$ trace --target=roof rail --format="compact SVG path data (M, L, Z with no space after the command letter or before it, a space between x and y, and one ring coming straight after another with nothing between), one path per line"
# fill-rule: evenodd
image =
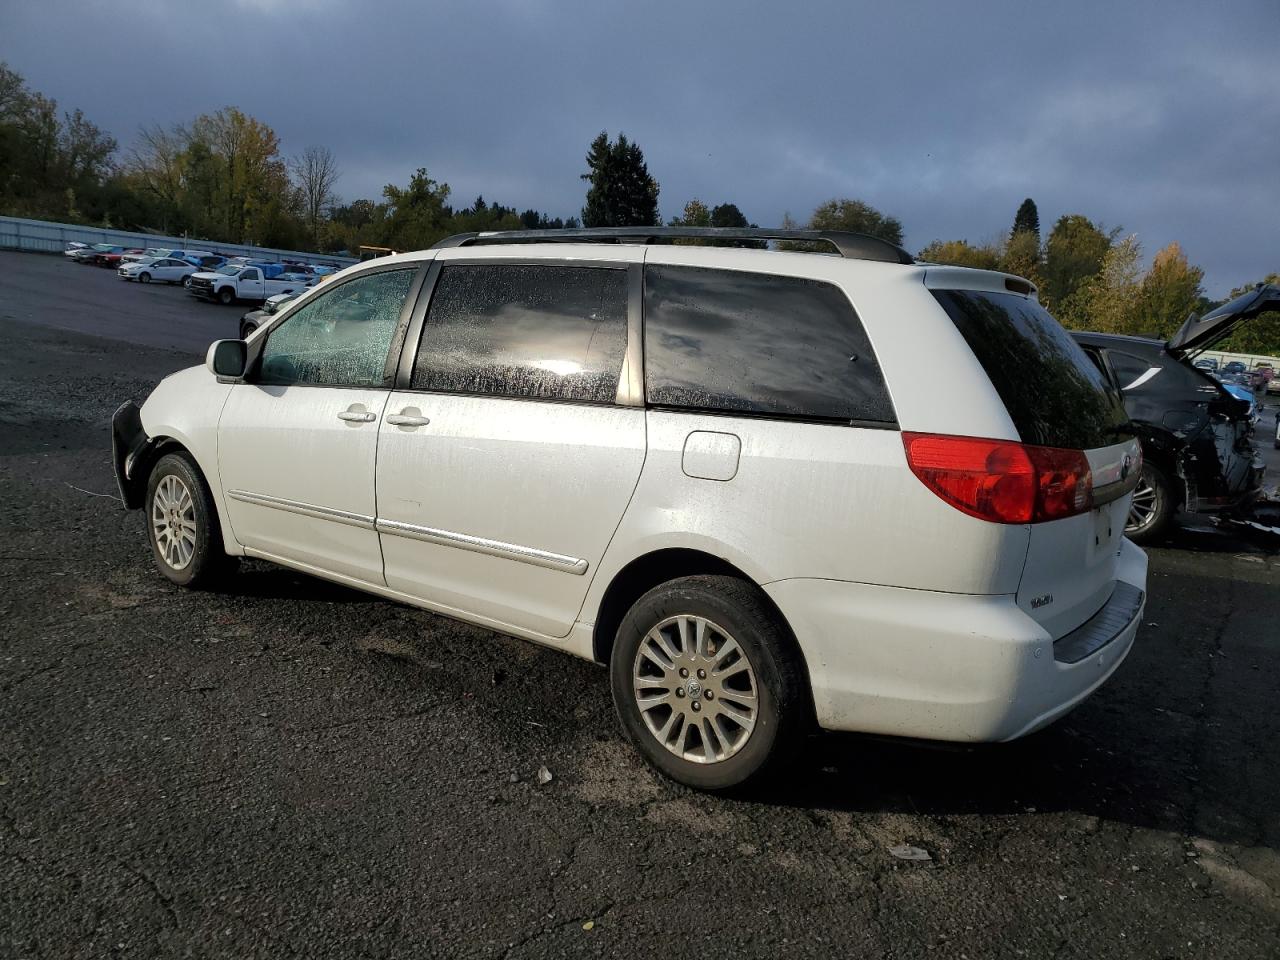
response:
M638 226L504 231L455 234L436 243L432 249L494 244L548 242L626 242L647 244L676 239L771 240L826 242L843 258L905 264L915 263L914 259L907 251L887 241L867 235L845 231L749 228L726 228Z

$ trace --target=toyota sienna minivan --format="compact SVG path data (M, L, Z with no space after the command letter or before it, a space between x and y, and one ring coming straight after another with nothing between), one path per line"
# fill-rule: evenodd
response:
M211 587L243 557L257 558L604 663L624 733L665 775L703 789L726 789L764 775L799 734L816 727L958 742L1014 740L1072 710L1114 672L1131 647L1144 608L1146 556L1122 535L1142 457L1117 392L1037 300L1030 282L995 272L918 263L896 246L856 234L640 227L469 235L351 267L287 305L246 339L213 343L204 364L166 377L140 408L128 401L113 417L114 461L124 502L142 510L158 570L179 585ZM805 240L827 254L698 244L740 239Z

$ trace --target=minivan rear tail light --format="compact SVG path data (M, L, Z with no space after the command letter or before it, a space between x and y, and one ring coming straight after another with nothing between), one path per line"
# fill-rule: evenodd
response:
M1065 518L1090 510L1092 503L1092 473L1083 451L1029 445L1011 441L903 432L903 439L907 460L912 472L935 494L966 514L993 522L1015 524L1035 523Z

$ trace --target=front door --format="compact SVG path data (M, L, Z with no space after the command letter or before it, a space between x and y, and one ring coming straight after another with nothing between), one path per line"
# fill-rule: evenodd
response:
M377 506L387 585L441 610L549 637L567 636L582 605L586 590L637 484L645 454L644 408L620 403L619 383L628 341L628 252L605 254L601 263L444 263L434 289L409 384L391 394L381 426L377 457Z
M374 472L379 425L390 387L389 353L407 313L406 302L419 268L412 266L366 272L324 291L268 331L259 363L246 382L233 386L219 421L219 469L233 533L238 542L260 554L370 583L383 584L381 555L375 527Z

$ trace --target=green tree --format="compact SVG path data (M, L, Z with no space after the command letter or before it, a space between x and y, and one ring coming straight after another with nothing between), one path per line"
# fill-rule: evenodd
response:
M919 252L918 259L934 263L963 266L991 270L999 269L1001 264L1001 252L991 245L975 246L970 244L965 240L943 241L935 240Z
M1027 232L1033 234L1038 246L1040 239L1040 224L1037 206L1032 198L1026 198L1018 208L1010 235L1011 239L1021 233Z
M1065 304L1085 281L1099 273L1111 244L1112 238L1084 216L1073 214L1060 217L1046 243L1043 270L1044 283L1041 288L1041 299L1054 310Z
M1216 345L1215 349L1231 352L1258 353L1273 356L1280 356L1280 311L1269 311L1239 325L1227 339ZM1254 287L1253 283L1232 290L1228 296L1228 300L1244 294ZM1262 282L1280 286L1280 273L1271 273L1264 277Z
M718 205L711 210L711 226L721 228L755 228L757 224L751 223L736 205L732 203L724 203ZM762 240L743 239L743 240L715 241L715 244L741 248L762 249L767 248L767 242Z
M808 223L809 229L849 231L874 236L900 246L903 241L903 228L899 219L884 214L861 200L845 198L827 201L815 209Z
M582 211L582 223L588 227L617 226L647 226L660 224L658 209L659 185L649 173L641 148L620 133L616 141L610 142L607 132L603 131L592 142L586 159L589 170L580 177L589 182L586 203Z
M694 198L687 202L684 207L681 216L670 220L669 225L674 226L699 227L712 227L712 217L711 210L701 200Z
M383 190L387 213L375 242L399 250L412 250L426 248L454 232L452 228L452 211L446 206L450 191L449 185L431 180L425 168L418 168L405 189L389 184Z
M1189 264L1186 256L1177 242L1172 242L1154 255L1152 266L1142 283L1133 325L1135 330L1166 339L1181 327L1192 312L1198 312L1202 294L1203 270Z
M1079 282L1070 295L1059 303L1055 316L1067 327L1112 333L1138 334L1138 305L1142 293L1141 248L1136 236L1131 235L1110 246L1104 255L1101 268Z

